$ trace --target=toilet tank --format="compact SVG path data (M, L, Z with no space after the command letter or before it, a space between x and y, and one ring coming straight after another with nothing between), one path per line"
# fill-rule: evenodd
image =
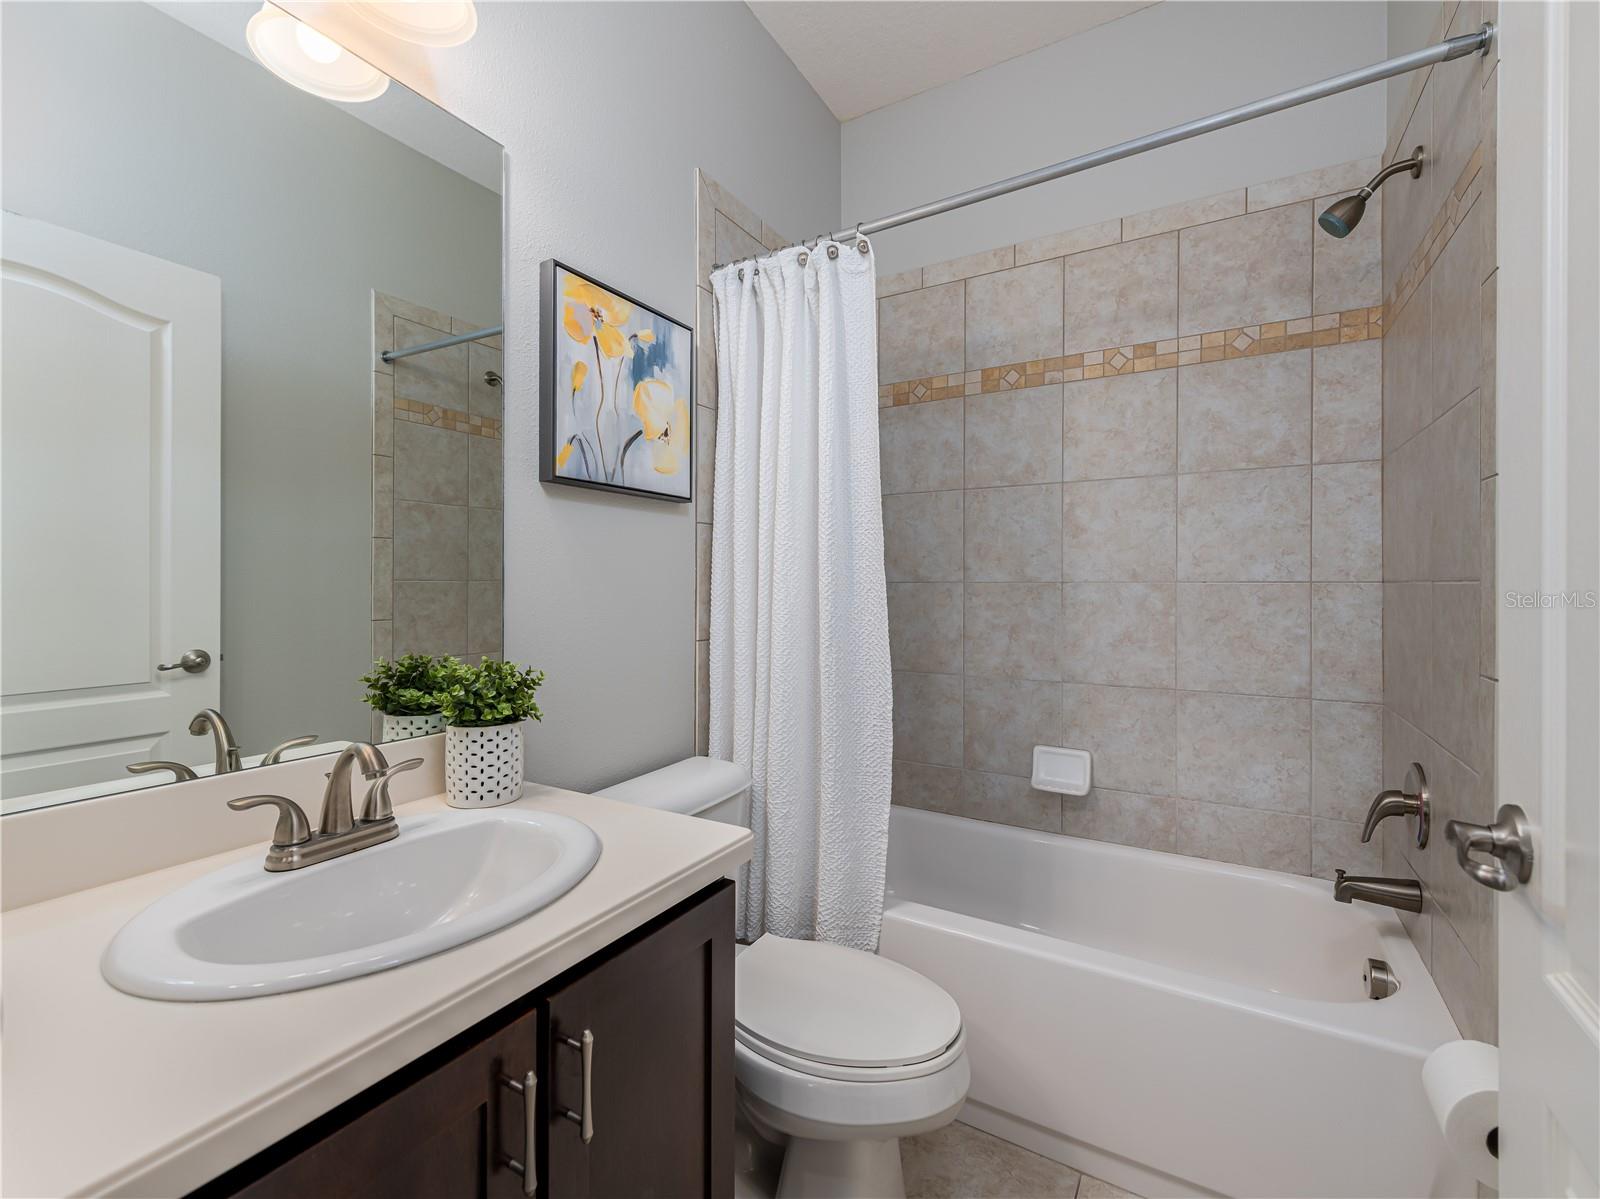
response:
M633 804L707 818L744 827L749 827L748 800L750 781L747 769L730 762L697 755L593 793L599 796Z

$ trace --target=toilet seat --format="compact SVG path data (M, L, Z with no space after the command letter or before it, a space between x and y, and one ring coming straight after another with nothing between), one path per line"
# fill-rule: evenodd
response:
M736 1041L748 1050L790 1070L818 1077L854 1082L889 1081L926 1076L946 1067L961 1051L963 1040L959 1007L939 986L904 966L869 953L827 943L785 939L768 934L736 956Z

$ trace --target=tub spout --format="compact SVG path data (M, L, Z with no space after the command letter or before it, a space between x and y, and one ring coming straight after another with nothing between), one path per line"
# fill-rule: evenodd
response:
M1338 902L1347 903L1357 899L1410 912L1421 912L1423 904L1423 895L1420 883L1415 880L1364 876L1347 876L1343 869L1338 869L1334 882L1334 897Z

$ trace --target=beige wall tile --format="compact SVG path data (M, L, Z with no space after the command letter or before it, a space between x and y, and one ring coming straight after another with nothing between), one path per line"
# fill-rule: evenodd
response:
M465 347L468 352L468 413L499 419L503 417L503 382L499 385L490 384L487 377L490 372L503 377L503 355L501 350L491 348L480 343L470 343Z
M395 577L402 579L466 579L468 575L467 507L402 501L395 504L394 552Z
M388 621L392 619L393 607L393 541L388 538L374 538L372 542L373 552L372 579L372 619L376 621Z
M1313 467L1312 496L1313 527L1312 536L1311 579L1328 581L1381 581L1382 575L1381 494L1382 470L1379 462L1354 462Z
M1184 230L1180 235L1179 334L1194 334L1311 314L1311 205L1299 204L1254 213Z
M1179 202L1122 219L1122 237L1126 242L1242 214L1246 211L1246 189L1240 188L1199 199Z
M1310 608L1309 583L1180 583L1178 587L1178 684L1180 688L1305 698L1310 694Z
M957 282L886 297L878 301L879 381L885 383L960 372L965 369L965 282Z
M1480 385L1482 271L1480 264L1476 225L1480 210L1475 206L1465 222L1456 229L1431 272L1432 414L1438 417Z
M1333 821L1363 821L1373 798L1382 788L1382 710L1381 705L1322 701L1312 703L1312 814Z
M886 493L956 489L963 485L963 446L964 400L956 398L879 409L881 489Z
M393 497L394 458L374 455L372 459L373 489L373 536L382 538L393 537Z
M1351 874L1380 874L1383 868L1377 838L1365 845L1360 842L1361 823L1312 819L1312 876L1331 880L1339 868Z
M1121 219L1113 219L1062 233L1054 234L1017 244L1015 248L1017 265L1057 258L1116 243L1121 240Z
M1477 55L1469 55L1462 59L1436 64L1430 73L1428 87L1433 93L1433 132L1428 147L1432 160L1429 167L1437 172L1440 199L1458 186L1482 135L1483 123L1480 113L1485 64ZM1458 8L1450 29L1451 36L1477 31L1480 25L1476 3L1462 3Z
M1064 526L1063 579L1075 581L1116 581L1171 582L1175 579L1176 481L1170 476L1069 483L1063 486Z
M1380 191L1369 200L1361 223L1344 238L1335 238L1314 227L1312 235L1313 257L1313 311L1320 314L1377 305L1383 302L1382 255L1382 203L1385 192ZM1312 220L1341 196L1334 194L1317 198L1312 205Z
M709 639L710 614L712 526L707 524L696 524L695 564L696 572L696 641Z
M1061 586L1057 583L991 582L966 584L964 616L965 668L968 673L985 677L1059 682L1061 678Z
M394 493L395 499L465 506L469 498L469 452L471 435L399 420L395 425Z
M1413 725L1419 725L1427 694L1434 611L1431 599L1431 585L1425 582L1384 583L1382 624L1384 705Z
M714 179L702 175L713 207L754 237L758 235L762 227L762 220L751 208L729 190ZM719 260L725 262L731 261L725 258Z
M1441 848L1430 890L1441 925L1448 924L1475 961L1493 960L1495 953L1495 926L1494 893L1445 860L1442 850L1448 850L1453 860L1453 847L1446 842ZM1448 821L1453 819L1482 825L1495 819L1491 794L1492 785L1447 753L1437 751L1423 763L1429 777L1430 801L1434 806L1434 819Z
M714 261L719 264L726 265L764 256L767 251L759 238L737 223L726 211L719 208L714 217ZM759 220L755 226L759 230Z
M500 580L503 576L503 538L504 518L500 509L468 508L468 580Z
M1422 434L1422 484L1428 503L1430 522L1428 570L1435 580L1476 580L1479 576L1478 547L1480 528L1478 507L1481 490L1476 476L1480 456L1478 442L1479 422L1475 397L1470 397L1445 414Z
M899 760L949 766L961 766L963 736L962 698L963 682L960 676L896 671L893 676L894 757Z
M1063 831L1069 835L1163 852L1188 852L1180 843L1178 828L1178 802L1168 797L1153 796L1095 787L1084 797L1062 796ZM1121 1194L1113 1191L1096 1191L1095 1194Z
M923 269L923 286L931 286L1010 268L1015 265L1014 247L1009 245L926 266Z
M1379 155L1372 156L1339 165L1317 169L1248 186L1248 211L1281 206L1327 194L1352 192L1364 185L1381 168Z
M1059 482L1062 476L1062 384L968 397L965 401L965 478L967 487L987 487L1017 484ZM910 408L931 406L923 403Z
M1318 348L1312 351L1312 461L1318 463L1375 460L1382 456L1382 340L1372 340Z
M958 490L884 496L883 511L886 570L888 581L959 581L963 576L963 493Z
M468 409L468 370L469 354L467 345L458 345L402 359L394 363L395 398L464 411ZM394 321L397 348L405 348L440 339L441 331L401 319Z
M503 509L503 457L505 442L500 439L470 437L468 447L468 501L473 507L496 510Z
M963 606L962 585L958 582L890 582L888 586L888 615L892 665L895 670L931 673L960 674L963 669Z
M1311 706L1308 700L1180 691L1177 702L1177 793L1187 798L1307 815L1310 811L1311 763Z
M958 814L962 792L963 771L959 768L896 760L892 765L891 803L904 807Z
M1175 682L1175 586L1166 584L1100 582L1064 583L1061 616L1063 677L1067 682L1144 687L1172 687Z
M970 818L997 822L1017 827L1053 832L1061 832L1061 805L1063 797L1057 794L1035 790L1027 778L1014 775L967 770L963 772L962 792L957 813Z
M1432 554L1431 543L1432 502L1424 467L1429 448L1427 438L1413 437L1389 455L1383 473L1383 527L1384 577L1390 580L1417 580L1427 578Z
M1177 414L1177 370L1168 369L1078 382L1064 386L1064 477L1068 479L1099 479L1172 473L1176 465Z
M879 298L921 288L923 284L923 276L921 267L915 269L876 277L876 293Z
M1302 350L1179 368L1178 462L1181 470L1192 471L1309 463L1311 446L1311 350Z
M372 622L373 639L372 644L372 656L375 661L379 659L390 660L394 657L393 642L393 622L389 620Z
M395 655L416 653L464 655L467 651L467 582L463 580L396 580L394 590L393 651Z
M487 581L475 581L467 583L467 649L470 654L501 654L503 644L502 583L497 580Z
M717 371L714 303L712 293L704 288L696 288L696 314L695 347L696 383L695 404L715 408L717 403Z
M1445 182L1441 170L1425 169L1421 179L1413 179L1408 175L1397 176L1385 185L1385 218L1383 230L1383 268L1385 296L1392 296L1398 279L1423 239L1453 181ZM1431 150L1434 88L1426 88L1416 106L1398 143L1397 157L1409 157L1412 148L1421 145Z
M1500 677L1497 659L1497 623L1499 611L1496 566L1496 499L1497 477L1491 477L1482 481L1480 496L1480 525L1479 558L1481 572L1479 621L1480 653L1479 672L1492 680Z
M694 505L697 523L710 523L713 518L717 411L697 404L693 414L695 451L694 474Z
M1033 746L1059 744L1062 727L1062 704L1061 685L1054 683L968 676L965 681L965 764L968 769L1030 777Z
M1496 396L1497 381L1496 328L1498 272L1491 273L1482 285L1481 304L1480 374L1482 381L1480 392L1480 474L1486 478L1497 473L1496 456Z
M1158 795L1171 795L1175 786L1176 734L1176 693L1171 690L1067 684L1063 687L1065 706L1064 746L1091 752L1094 782L1106 788Z
M1059 355L1063 352L1062 333L1062 269L1060 263L1053 260L974 277L966 281L965 353L968 370Z
M1310 870L1310 822L1309 817L1185 799L1176 800L1178 841L1190 855L1258 868L1306 875Z
M965 492L965 576L968 581L1018 581L1059 582L1062 577L1062 505L1060 484L1048 484L975 490Z
M394 424L393 373L375 372L373 376L374 386L373 439L373 453L386 456L393 456L393 428Z
M695 690L696 712L696 732L695 737L697 753L704 755L709 753L709 692L710 688L709 665L709 641L698 641L695 646L696 678Z
M1443 748L1474 770L1486 766L1491 746L1477 744L1478 713L1476 703L1479 695L1478 650L1479 593L1476 583L1434 583L1431 598L1433 610L1428 656L1428 684L1424 703L1418 715L1420 728Z
M1296 581L1310 578L1312 508L1309 466L1185 475L1178 478L1178 576L1180 580L1231 582L1254 581Z
M1065 343L1073 351L1126 345L1175 337L1177 328L1178 234L1171 233L1071 255L1065 259Z
M1418 433L1432 418L1432 395L1429 311L1432 291L1432 276L1424 280L1392 322L1383 341L1383 410L1385 451L1393 450Z
M1434 922L1430 968L1439 990L1463 1038L1496 1043L1498 1038L1497 1003L1497 974L1493 965L1483 966L1474 960L1448 922L1442 919Z
M1378 702L1383 698L1383 643L1382 639L1383 593L1381 583L1316 583L1312 585L1312 694L1319 699Z

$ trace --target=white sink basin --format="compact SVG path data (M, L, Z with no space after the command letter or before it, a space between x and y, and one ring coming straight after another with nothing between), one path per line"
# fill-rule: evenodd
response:
M551 903L575 886L599 859L600 842L591 829L567 817L533 810L443 811L400 820L399 838L331 861L285 873L267 873L257 855L189 883L152 904L119 931L102 957L102 975L115 987L140 997L188 1001L235 999L315 987L397 966L453 947L503 927Z

